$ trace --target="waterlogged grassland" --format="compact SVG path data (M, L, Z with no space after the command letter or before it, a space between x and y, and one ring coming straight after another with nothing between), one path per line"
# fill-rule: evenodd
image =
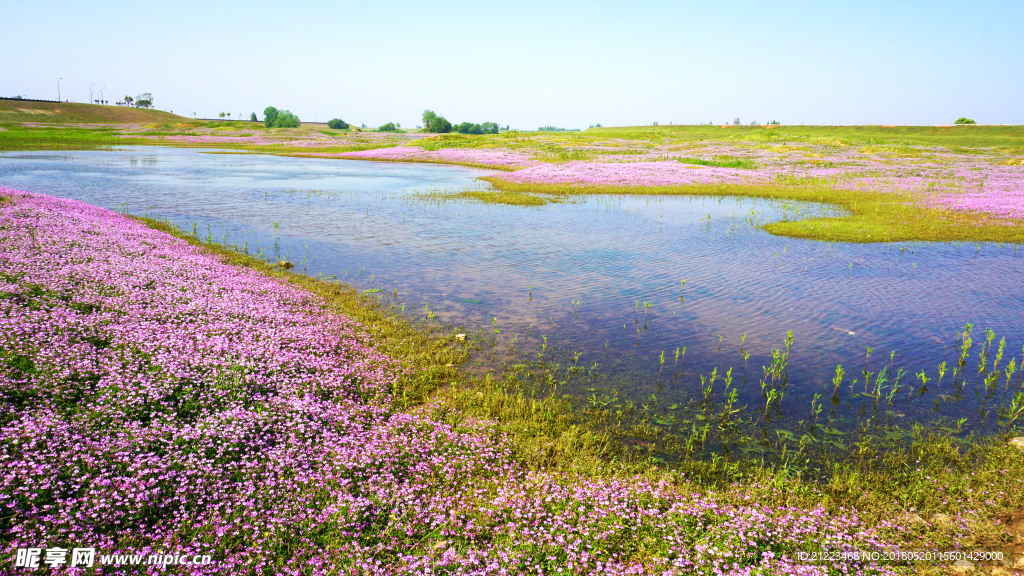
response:
M496 177L482 177L501 192L480 200L512 204L531 205L557 199L564 199L583 194L619 194L665 196L745 197L784 201L811 202L832 205L846 211L846 216L822 218L803 218L767 223L761 227L770 233L782 236L815 240L861 243L913 241L979 241L1024 243L1024 228L1018 220L999 217L980 212L959 212L917 204L910 198L889 194L851 191L818 186L699 185L646 187L515 183Z
M315 564L337 572L412 574L448 569L449 573L552 572L570 567L580 574L650 573L921 573L925 566L827 562L819 566L798 566L798 551L904 548L998 550L1014 563L1013 540L1022 536L1007 521L1024 500L1024 453L996 438L970 438L935 426L886 435L821 434L851 447L847 455L810 470L800 464L817 447L774 433L761 444L774 459L741 454L665 461L666 447L682 450L642 410L599 397L582 408L563 396L574 380L588 379L588 368L543 349L530 363L509 366L497 376L469 377L454 370L468 355L494 353L493 333L470 334L464 344L446 327L410 323L386 292L359 293L336 282L305 277L150 220L145 223L174 236L153 235L121 218L70 203L8 191L15 204L2 204L3 322L17 325L21 339L2 339L3 398L6 427L0 448L12 462L32 461L33 467L12 466L2 474L5 542L11 546L86 535L99 546L168 546L212 552L222 571L285 571ZM118 378L141 371L153 392L165 385L161 357L184 371L201 358L200 386L170 386L167 397L134 398L147 404L102 401L117 378L90 379L111 353L119 358ZM198 357L179 340L164 341L163 311L174 325L188 309L197 341L239 330L264 337L231 339L231 347L256 347L245 369L213 345ZM701 429L736 430L731 412L703 404L690 412L700 423L685 445L695 454L709 438ZM121 505L98 511L114 481L140 487L121 498L151 503L136 513ZM332 348L303 330L312 309L319 325L355 331ZM336 360L335 353L360 366L358 378L337 380L314 372ZM113 324L125 300L147 304L145 331L132 329L138 319ZM58 345L61 359L80 355L82 374L51 371ZM81 450L83 434L89 436L89 459L48 458L52 449ZM56 502L82 512L56 522L40 515ZM48 482L66 466L75 466L74 491ZM43 313L74 315L78 323L54 332ZM65 275L116 279L116 298L102 282L68 282ZM299 363L281 365L275 347L280 342ZM108 435L109 426L81 426L113 418L123 424ZM367 369L374 365L411 368L392 372ZM162 341L159 355L145 352L155 339ZM159 511L159 502L175 502L174 510ZM176 513L179 503L192 511L187 518ZM89 267L75 267L79 257L89 257ZM40 428L48 431L46 443L37 442ZM727 564L714 549L731 551ZM260 372L268 358L278 368ZM201 395L220 400L196 405ZM80 498L94 505L73 507ZM187 274L177 263L191 261Z
M985 241L1021 243L1024 217L1024 128L1001 126L895 127L749 126L661 126L593 129L580 133L506 133L482 136L456 134L424 135L325 130L308 127L269 130L253 122L184 122L124 125L119 127L36 123L6 124L0 134L0 150L55 149L107 147L123 144L213 148L280 155L452 164L498 170L507 173L486 178L497 191L468 194L478 201L531 206L541 205L556 198L582 194L630 194L738 196L830 203L846 210L848 217L777 222L764 226L769 233L800 238L842 242L941 241Z
M534 205L546 199L582 194L630 194L740 196L829 203L846 209L848 217L772 223L764 228L773 234L826 241L879 242L911 240L1020 242L1024 211L1023 128L1015 127L792 127L653 126L636 128L596 129L574 134L506 133L494 136L445 135L413 142L399 149L368 151L357 156L370 159L457 163L498 168L510 173L483 178L508 195L491 195L480 200Z

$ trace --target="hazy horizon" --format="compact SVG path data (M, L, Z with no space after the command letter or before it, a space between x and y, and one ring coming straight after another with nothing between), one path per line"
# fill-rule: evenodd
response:
M1018 56L1024 49L1024 4L1007 2L902 3L736 2L728 6L662 2L620 3L461 2L365 4L312 2L303 4L214 2L167 5L126 5L101 1L68 5L54 2L10 5L0 27L13 56L0 64L0 95L56 100L59 77L61 99L87 102L91 83L109 102L151 91L157 108L185 116L214 117L221 112L261 115L267 105L290 110L307 122L336 118L373 127L390 121L414 128L426 108L457 122L496 122L529 131L545 125L585 129L591 124L622 125L725 123L733 120L828 125L886 124L915 125L949 124L963 115L983 124L1024 124L1024 78Z

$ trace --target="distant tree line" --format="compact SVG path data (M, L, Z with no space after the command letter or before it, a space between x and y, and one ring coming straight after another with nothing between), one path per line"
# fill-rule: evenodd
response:
M267 128L294 128L300 126L300 119L288 110L279 110L272 106L264 109L264 126Z
M396 126L396 123L390 122L380 126L378 129L379 132L401 132L400 122Z
M445 133L456 132L464 134L497 134L501 128L497 123L493 122L475 123L465 122L455 125L440 115L430 110L425 110L422 116L423 126L422 130L425 132L436 133Z
M499 131L499 126L493 122L485 122L481 124L475 124L467 122L463 122L453 127L456 132L467 134L497 134Z
M553 131L557 132L570 131L578 131L578 129L568 129L552 126L543 126L538 128L538 131Z

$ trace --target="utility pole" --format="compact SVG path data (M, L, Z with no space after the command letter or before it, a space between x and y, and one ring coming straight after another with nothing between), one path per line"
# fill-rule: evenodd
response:
M62 80L62 76L61 78L59 78L57 82L58 92L58 102L62 101L61 100L60 91L60 80Z
M94 87L95 83L91 84L89 85L90 95L88 103L91 104L93 103L93 97L92 99L93 94L92 87L93 85Z
M103 90L105 90L105 87L97 91L99 92L101 96L100 100L102 103L103 99Z

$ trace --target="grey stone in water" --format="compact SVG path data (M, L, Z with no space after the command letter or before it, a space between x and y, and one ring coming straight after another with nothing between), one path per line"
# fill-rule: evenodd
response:
M1008 446L1012 446L1024 450L1024 436L1020 437L1016 437L1012 438L1008 441Z

